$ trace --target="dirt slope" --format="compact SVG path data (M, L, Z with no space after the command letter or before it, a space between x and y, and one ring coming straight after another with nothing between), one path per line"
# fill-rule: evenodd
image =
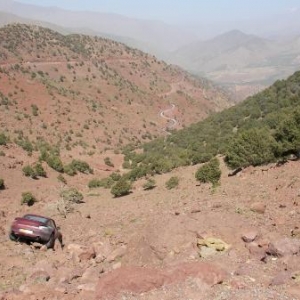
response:
M165 284L162 288L158 277L153 277L141 295L124 283L112 298L117 299L130 299L252 299L254 293L258 299L298 299L300 287L298 283L299 249L298 231L299 201L298 177L299 162L290 162L280 167L273 165L256 168L247 168L236 176L228 177L228 171L223 164L221 185L213 191L209 185L198 185L194 177L197 166L175 170L171 173L155 177L157 187L150 191L143 191L143 181L136 182L132 194L121 198L113 198L108 189L88 189L86 183L94 175L83 175L73 178L67 177L68 185L77 187L84 195L84 203L74 206L75 210L65 218L57 210L60 191L65 188L56 178L57 172L48 169L48 179L32 180L21 175L21 163L16 158L20 150L2 147L1 150L7 153L14 152L14 156L0 157L1 167L0 177L5 177L6 190L0 191L1 233L0 267L1 275L0 286L4 299L21 299L33 294L38 299L92 299L99 294L101 280L107 283L101 293L109 293L111 286L119 286L118 272L126 272L126 267L143 267L143 273L150 277L150 268L163 270ZM8 241L9 225L14 218L27 212L39 213L53 217L61 227L66 245L62 251L58 246L55 251L42 252L39 247ZM220 239L230 247L225 251L212 251L197 245L200 237ZM20 193L25 190L32 190L40 201L31 207L20 206ZM203 262L210 264L208 269L199 268L196 273L182 263ZM179 176L179 186L171 190L166 189L165 182L172 176ZM208 278L222 278L223 285L212 285L203 281L203 273ZM272 243L282 250L283 255L270 255L266 253ZM173 267L177 268L177 276L171 275ZM224 277L216 267L220 268L228 274Z

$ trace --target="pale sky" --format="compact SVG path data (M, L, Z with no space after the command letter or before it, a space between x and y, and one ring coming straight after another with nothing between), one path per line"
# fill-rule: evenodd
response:
M79 10L96 11L110 13L115 13L123 15L142 19L161 20L167 23L188 22L201 22L230 21L282 14L295 10L300 9L300 0L14 0L17 2L22 2L42 6L54 6L71 10Z

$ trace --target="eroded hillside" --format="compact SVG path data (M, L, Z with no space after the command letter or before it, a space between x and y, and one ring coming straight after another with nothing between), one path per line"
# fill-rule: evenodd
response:
M193 77L176 67L168 65L152 56L110 40L80 35L71 35L65 36L45 28L25 25L10 25L0 29L0 70L1 82L0 89L1 105L0 110L1 128L11 139L28 140L32 142L39 140L45 140L51 144L58 144L60 148L79 152L92 153L106 149L120 147L130 143L138 144L164 134L169 119L161 117L161 112L170 108L174 104L171 117L176 118L176 129L200 120L212 112L220 110L230 105L227 95L207 81Z

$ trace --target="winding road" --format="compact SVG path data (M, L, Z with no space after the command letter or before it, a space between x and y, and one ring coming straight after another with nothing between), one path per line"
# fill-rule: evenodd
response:
M171 107L167 109L160 112L160 116L168 121L166 127L162 128L164 129L162 130L168 134L172 134L168 131L173 129L178 125L178 121L174 118L172 117L168 117L167 114L173 113L171 112L176 108L175 104L171 104Z

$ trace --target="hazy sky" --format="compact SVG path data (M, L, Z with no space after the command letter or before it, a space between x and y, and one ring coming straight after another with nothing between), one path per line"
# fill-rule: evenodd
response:
M132 17L147 19L163 20L168 23L180 22L184 21L193 22L206 22L225 21L239 19L243 19L280 14L295 10L300 8L300 0L16 0L14 1L35 4L33 5L53 6L73 10L81 10L96 11L112 13L116 13Z

